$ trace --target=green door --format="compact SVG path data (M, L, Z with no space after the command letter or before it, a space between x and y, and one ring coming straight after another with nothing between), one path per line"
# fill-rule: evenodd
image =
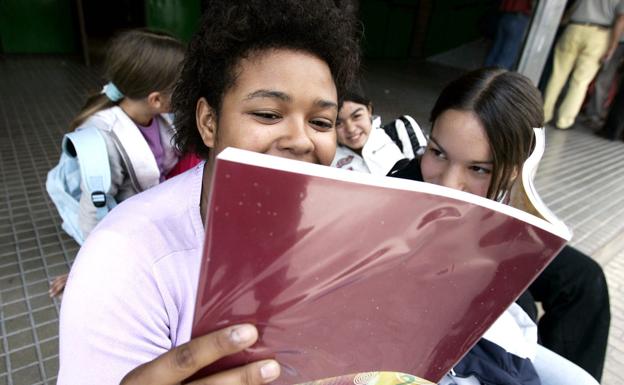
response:
M77 48L78 36L74 21L74 2L70 0L0 0L0 38L2 51L6 53L62 53L75 52Z

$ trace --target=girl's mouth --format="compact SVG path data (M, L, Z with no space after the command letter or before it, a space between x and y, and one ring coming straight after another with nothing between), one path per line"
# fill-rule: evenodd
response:
M362 135L361 131L360 133L358 133L354 135L349 136L348 139L350 141L357 141Z

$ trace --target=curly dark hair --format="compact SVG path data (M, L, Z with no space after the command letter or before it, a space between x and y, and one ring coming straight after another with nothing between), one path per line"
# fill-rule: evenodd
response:
M205 10L199 28L189 44L180 78L175 88L172 100L172 108L175 115L176 134L174 138L177 148L183 152L192 152L203 158L208 158L209 150L204 144L196 127L196 103L203 96L214 109L218 117L224 95L236 80L235 69L241 59L254 52L274 48L284 48L304 51L316 55L328 64L340 97L349 86L359 71L361 26L357 21L354 13L344 7L344 2L327 0L210 0L205 2Z

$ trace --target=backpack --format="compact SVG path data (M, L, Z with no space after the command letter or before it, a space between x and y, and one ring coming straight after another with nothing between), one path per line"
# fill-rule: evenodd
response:
M46 189L63 221L62 228L81 246L85 240L79 225L80 199L83 193L89 194L92 202L97 209L97 221L101 220L116 204L115 199L110 195L111 179L111 174L106 144L102 135L96 127L85 127L73 132L64 135L62 142L61 156L58 164L47 174ZM81 184L86 187L86 191L81 191Z
M427 145L427 140L422 130L415 120L410 115L404 115L381 127L385 132L399 148L408 159L412 159L423 154Z

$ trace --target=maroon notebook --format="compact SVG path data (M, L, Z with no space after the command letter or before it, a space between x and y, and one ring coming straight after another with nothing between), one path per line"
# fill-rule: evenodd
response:
M198 289L193 338L235 323L257 324L261 338L252 348L211 365L203 371L203 375L273 356L282 364L282 375L275 383L292 384L362 372L380 371L403 372L436 382L475 344L483 333L526 288L563 246L570 233L561 223L553 223L487 199L430 184L340 170L228 148L217 157L206 227L206 241Z

